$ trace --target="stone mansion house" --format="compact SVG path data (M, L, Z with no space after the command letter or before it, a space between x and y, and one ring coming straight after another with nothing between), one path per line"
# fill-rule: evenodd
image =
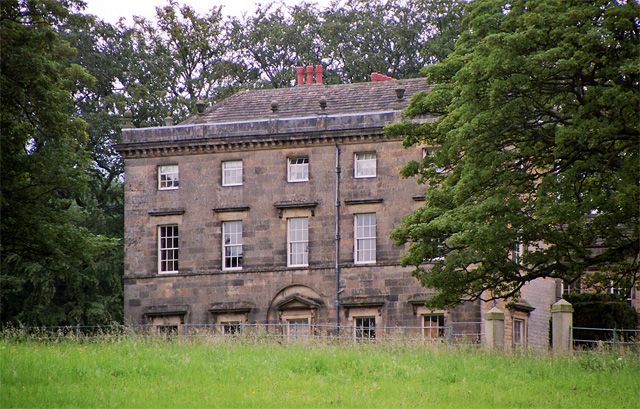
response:
M297 86L289 88L242 91L209 108L199 103L198 113L179 125L123 130L123 142L116 147L125 160L125 318L128 323L155 325L162 329L180 331L181 324L210 324L227 334L242 330L244 324L277 324L280 331L308 332L339 325L352 336L367 338L384 336L383 328L410 327L423 337L443 337L447 328L464 333L481 334L483 317L492 306L481 302L467 303L449 311L427 310L423 304L430 294L398 261L405 247L397 246L388 237L404 216L423 204L425 187L399 176L400 169L409 159L419 160L429 148L403 148L401 141L384 136L383 127L399 119L413 93L430 91L424 79L397 80L373 72L371 82L336 85L322 84L322 66L298 68ZM521 302L505 307L505 344L547 348L549 332L549 306L558 299L555 280L541 279L523 288Z

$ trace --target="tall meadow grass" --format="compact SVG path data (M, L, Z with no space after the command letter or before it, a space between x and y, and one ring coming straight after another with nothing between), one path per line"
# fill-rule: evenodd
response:
M120 333L102 337L82 338L62 337L47 341L12 337L0 338L0 407L107 407L130 408L197 407L220 408L300 408L304 407L373 408L429 407L438 408L638 408L640 404L640 357L632 355L619 356L611 354L581 353L571 357L557 357L528 353L490 353L472 348L399 344L354 344L346 342L285 343L259 339L159 338Z

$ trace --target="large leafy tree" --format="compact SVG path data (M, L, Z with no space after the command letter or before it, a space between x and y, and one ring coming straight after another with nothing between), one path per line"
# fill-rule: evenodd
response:
M109 255L117 246L117 240L93 233L86 225L88 210L83 205L83 198L87 195L91 163L87 148L86 123L74 115L73 95L94 84L94 78L73 61L74 51L56 32L67 20L70 9L78 6L76 1L31 1L5 1L0 3L0 89L2 104L0 112L1 147L0 159L1 173L0 209L1 213L0 302L1 322L20 322L34 324L60 324L105 322L119 318L121 306L113 302L119 299L112 281L102 275L103 270L96 260Z
M389 134L405 135L405 143L439 147L434 154L406 166L403 173L427 184L425 205L409 216L392 235L398 243L410 243L402 263L415 266L415 274L425 286L436 289L431 305L450 306L465 300L517 297L523 285L542 276L573 282L589 271L599 271L608 285L631 287L638 279L640 162L638 158L640 91L640 6L634 1L596 0L503 1L482 0L469 3L463 25L463 32L453 51L442 63L426 67L424 73L435 86L430 92L413 99L406 113L417 120L427 114L438 114L436 121L415 121L390 128Z
M451 51L459 34L464 1L460 0L420 0L416 1L394 0L350 0L343 2L333 2L322 14L323 23L321 32L325 45L324 49L331 68L338 74L341 82L358 82L367 81L371 72L377 71L399 78L410 78L419 76L420 68L429 63L433 63L442 59Z
M308 3L292 6L280 5L270 3L263 6L258 6L253 14L230 19L228 24L233 53L237 59L246 62L248 70L252 75L256 86L270 87L274 88L289 87L295 79L295 72L293 68L297 66L319 63L322 57L324 44L321 40L321 23L318 11Z
M200 99L214 102L224 98L251 79L243 61L234 57L230 50L231 40L223 19L220 8L213 8L202 16L186 5L180 5L175 1L169 1L166 6L156 8L156 18L154 22L137 17L133 27L127 28L121 25L119 29L132 47L125 53L133 57L123 74L124 92L129 98L137 125L142 126L159 125L167 115L180 121L195 112L196 101Z

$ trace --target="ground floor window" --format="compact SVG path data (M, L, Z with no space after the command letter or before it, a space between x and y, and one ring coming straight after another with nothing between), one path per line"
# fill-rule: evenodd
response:
M171 335L177 335L178 333L178 325L158 325L157 328L159 334L164 335L170 336Z
M376 322L375 317L354 317L355 329L355 340L371 340L376 338Z
M427 314L423 316L423 336L427 339L431 339L444 338L446 329L445 324L445 319L444 314Z
M525 320L516 318L513 318L513 343L514 347L521 347L525 345L526 336L525 331L526 333Z
M300 338L305 338L310 336L310 326L308 318L292 318L286 320L287 326L287 332L289 337L297 339Z
M184 323L183 316L175 315L159 315L150 317L150 321L152 330L156 333L160 335L164 335L168 336L173 335L177 335L181 333L180 328Z
M240 321L230 321L226 322L221 322L223 334L226 335L240 335L242 332L242 325Z

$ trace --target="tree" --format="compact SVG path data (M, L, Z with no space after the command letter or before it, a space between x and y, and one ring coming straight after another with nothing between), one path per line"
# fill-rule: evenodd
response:
M575 1L486 0L469 3L463 23L463 32L452 53L441 63L424 68L427 79L436 84L430 93L413 98L406 112L413 119L427 113L439 115L435 122L413 121L389 128L389 135L405 135L404 144L440 147L432 155L407 165L402 173L428 185L424 206L406 218L392 236L399 244L411 243L401 262L415 267L414 273L424 285L437 291L430 303L435 306L452 306L464 300L516 298L524 284L541 277L551 277L573 282L590 270L602 271L609 283L630 289L638 279L640 165L638 157L640 90L639 44L640 34L640 7L636 2L607 0Z
M324 21L322 29L323 39L326 43L325 52L330 62L330 68L337 72L342 82L366 82L373 71L380 72L399 78L411 78L419 76L420 68L426 64L439 61L451 51L460 31L460 21L463 9L461 0L423 0L415 1L393 0L351 0L344 2L335 2L321 14Z
M241 18L231 18L229 22L229 33L234 52L239 60L246 61L257 86L264 86L274 88L289 87L295 79L295 72L293 67L320 63L322 56L323 44L320 38L321 28L321 22L319 18L319 12L307 3L295 6L277 5L273 2L263 6L258 6L253 15L245 16Z
M133 59L124 74L125 91L134 103L134 117L140 121L139 126L160 125L168 114L181 121L194 112L196 101L200 99L215 102L227 96L251 78L243 62L233 58L229 50L231 46L229 37L219 8L214 8L204 15L200 15L187 5L180 5L175 1L169 1L165 7L156 7L156 21L152 23L141 18L136 18L134 27L128 30L121 26L120 28L131 41ZM158 109L145 112L152 102L158 104Z
M112 283L103 277L95 260L112 253L118 241L92 232L82 225L87 221L87 211L82 205L82 197L87 194L91 161L87 149L86 123L74 115L73 95L92 85L95 79L73 61L74 50L56 32L67 21L70 9L79 6L77 1L25 1L3 1L0 6L0 94L2 102L0 125L2 140L0 158L1 173L0 210L2 215L0 233L0 316L2 322L18 322L49 325L105 322L119 318L120 306L114 306Z

